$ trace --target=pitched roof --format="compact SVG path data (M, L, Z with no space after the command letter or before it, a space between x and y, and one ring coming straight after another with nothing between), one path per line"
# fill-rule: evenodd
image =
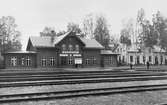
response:
M67 33L58 37L55 37L54 42L55 43L51 42L51 37L43 37L37 36L39 37L35 36L30 37L30 39L32 43L33 46L36 47L55 47L55 44L57 44L62 40L68 35L69 35L70 32L67 32ZM94 48L103 49L104 47L94 39L88 39L77 37L85 44L85 48Z
M54 43L55 44L57 44L68 35L70 35L68 34L72 31L65 33L65 34L55 38Z
M92 39L80 38L83 43L85 43L86 46L84 47L89 48L97 48L104 49L104 47L98 42L94 39Z
M32 43L33 46L36 47L54 47L54 45L51 41L51 37L41 37L37 36L34 36L30 37L30 39Z
M28 54L30 53L33 54L34 53L35 54L37 52L33 51L8 51L10 52L5 52L5 54L11 54L16 53L25 54L29 53Z
M117 53L115 53L110 50L101 50L101 54L106 55L120 55Z

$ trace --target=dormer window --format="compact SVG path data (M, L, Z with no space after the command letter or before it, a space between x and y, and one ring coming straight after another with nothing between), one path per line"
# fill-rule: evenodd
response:
M62 46L62 50L65 51L66 49L66 45L64 43Z
M75 50L78 51L79 51L79 45L75 45Z
M72 51L73 49L73 47L70 43L69 47L69 51Z

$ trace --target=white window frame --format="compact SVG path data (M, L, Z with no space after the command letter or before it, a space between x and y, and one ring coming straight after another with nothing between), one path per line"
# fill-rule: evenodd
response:
M69 44L69 51L73 51L73 45L71 44Z
M86 58L88 59L85 59L85 64L88 65L90 64L90 59Z
M110 55L109 60L110 64L113 64L113 61L111 56Z
M26 59L26 66L30 66L31 62L31 60L29 56L27 56Z
M66 51L66 45L64 44L62 44L62 50L65 51Z
M78 51L79 51L79 45L77 45L79 44L75 45L75 50Z
M93 56L92 58L91 56L92 63L93 65L97 63L96 62L97 59Z
M50 66L54 66L55 64L55 58L54 57L50 57L50 61L49 59L50 63Z
M47 59L46 58L42 58L41 61L41 66L47 66Z
M70 57L68 60L68 64L71 65L73 64L73 58Z
M24 66L25 64L25 58L23 56L21 59L21 65Z
M17 66L17 57L11 57L11 66Z

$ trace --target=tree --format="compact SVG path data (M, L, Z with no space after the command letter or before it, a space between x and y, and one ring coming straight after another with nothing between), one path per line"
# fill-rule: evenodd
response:
M6 16L8 17L2 16L4 17L0 18L0 36L2 37L1 48L3 51L3 52L11 50L13 51L14 50L21 50L21 46L22 47L19 37L20 39L21 34L17 29L17 24L15 22L15 18L11 16Z
M153 24L153 26L155 30L158 37L158 45L161 46L162 49L166 49L167 51L167 29L166 31L167 27L167 18L163 17L161 13L160 12L159 10L157 13L153 15L153 20L152 18Z
M65 31L60 31L56 33L56 36L60 36L65 34L67 32Z
M144 26L143 24L143 32L144 36L143 39L142 39L146 47L150 47L153 48L153 46L157 44L157 37L158 39L157 31L154 29L153 24L152 26L148 20L147 20L145 24Z
M109 31L107 23L107 21L104 16L100 15L102 16L98 16L96 22L95 30L94 31L94 35L95 39L107 49L109 47L109 43L110 37Z
M41 33L40 31L40 36L43 37L53 37L60 36L66 33L67 32L63 30L63 31L56 32L53 27L45 27Z
M68 23L67 27L67 31L73 31L79 34L80 32L81 34L81 30L78 24L71 22L69 23Z
M129 36L129 31L125 29L122 29L120 34L121 34L120 38L120 42L128 46L132 45L131 44L131 40Z
M85 35L80 28L78 24L74 23L70 22L72 23L68 23L67 28L67 32L72 31L76 33L79 37L85 37Z
M128 21L123 24L123 28L120 33L121 37L120 35L120 42L126 45L126 46L130 46L132 43L131 38L132 40L132 36L134 36L134 28L133 21L134 20L130 19Z
M144 41L145 35L144 30L145 16L145 12L143 8L142 8L138 10L137 17L136 30L135 31L138 38L139 39L137 43L140 44L140 47L143 48L144 46ZM138 42L139 42L140 43L138 43Z
M145 18L145 14L144 9L140 9L138 12L137 19L137 25L138 23L141 29L137 31L139 36L138 36L140 43L140 47L142 48L147 47L151 47L151 48L155 45L156 45L158 41L157 42L158 35L157 30L156 30L153 22L153 26L150 22L150 21Z
M40 31L40 35L41 37L52 36L53 34L54 31L55 33L54 28L50 27L45 27L41 33ZM55 35L55 34L54 33L54 35Z
M94 28L95 26L93 14L90 14L86 15L84 19L82 25L83 23L83 32L85 35L85 37L87 37L91 39L94 38Z

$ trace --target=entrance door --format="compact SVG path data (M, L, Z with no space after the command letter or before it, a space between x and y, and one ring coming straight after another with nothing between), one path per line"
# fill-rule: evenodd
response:
M63 66L67 65L67 57L61 57L61 65Z
M140 58L141 57L137 56L137 64L140 64Z
M158 63L158 57L156 55L155 60L155 65L159 64Z

